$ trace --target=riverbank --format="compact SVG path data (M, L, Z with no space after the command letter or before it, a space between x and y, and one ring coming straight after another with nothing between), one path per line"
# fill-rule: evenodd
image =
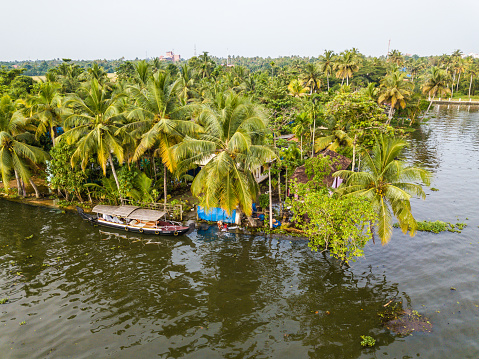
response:
M30 196L24 198L20 196L8 196L2 192L0 194L0 199L31 206L48 208L66 212L76 213L76 204L69 205L59 204L59 199L45 198L37 198ZM300 241L307 241L309 238L296 234L283 233L281 229L270 230L265 228L258 228L240 227L223 233L228 233L240 235L260 236L274 238L279 240ZM206 231L213 227L216 228L216 223L203 221L196 218L196 211L192 212L185 212L183 216L184 216L183 224L188 225L194 224L193 230L194 229L202 231ZM92 205L83 206L86 212L91 212Z

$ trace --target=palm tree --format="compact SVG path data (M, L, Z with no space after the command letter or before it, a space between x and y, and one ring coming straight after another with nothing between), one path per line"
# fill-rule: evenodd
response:
M398 66L399 68L404 62L404 57L402 53L398 50L392 50L388 55L387 62L392 63Z
M403 232L410 231L410 235L414 236L417 228L417 224L411 212L410 197L419 196L425 199L425 194L421 186L413 182L420 181L426 185L430 185L430 173L426 170L414 167L409 167L403 162L396 159L407 144L404 140L379 135L376 139L371 153L365 151L363 155L362 172L343 170L337 172L333 175L342 178L346 181L337 191L339 195L359 197L369 200L379 218L377 230L382 243L386 244L392 236L392 216L396 217Z
M428 107L423 116L423 118L427 114L436 95L442 96L443 95L450 94L451 92L447 85L447 82L449 78L448 74L443 70L436 67L432 67L429 72L427 76L426 81L423 85L422 88L423 93L428 95L430 97L432 96Z
M191 189L193 194L201 199L201 204L207 208L220 207L230 213L239 206L246 215L251 215L253 200L257 197L258 187L253 175L254 170L275 157L274 151L264 145L267 122L261 107L253 103L247 98L230 92L218 95L210 105L196 105L196 109L200 111L197 120L204 128L204 133L200 134L197 139L189 137L174 147L174 152L178 160L178 173L182 173L201 164L203 167L192 183Z
M319 70L315 63L308 63L304 66L303 70L303 74L302 72L301 79L303 80L304 84L310 88L310 95L314 92L318 91L321 85L320 76L321 75Z
M289 94L293 96L294 97L301 97L306 96L309 89L309 87L304 87L301 81L297 79L293 79L288 86Z
M99 163L103 170L103 174L106 175L106 164L109 162L119 192L120 188L113 160L112 153L114 154L120 163L124 163L124 151L121 140L117 134L124 121L117 103L123 94L112 95L100 86L97 80L93 78L88 89L86 88L86 97L83 99L76 94L71 95L66 101L66 105L73 109L73 114L69 115L65 120L65 126L69 129L60 137L65 137L69 144L75 143L77 147L72 157L71 161L72 167L79 160L84 171L91 157L96 156Z
M467 71L470 75L470 79L469 90L468 95L470 99L471 96L471 90L472 86L473 76L477 74L477 68L474 63L473 59L471 58L468 62Z
M378 103L381 104L385 102L390 104L390 109L388 115L388 120L386 124L388 126L393 116L394 109L401 107L401 108L405 108L407 99L412 93L412 83L406 80L405 75L400 73L396 71L385 76L380 85L380 90L378 99Z
M199 57L200 62L199 63L198 71L199 75L203 78L207 77L211 73L213 66L214 68L214 63L208 54L208 52L204 51Z
M374 101L378 101L377 100L379 89L374 85L377 85L373 82L370 83L369 82L366 88L364 88L364 92L367 97Z
M197 95L195 91L193 90L194 86L194 80L191 75L191 70L187 63L181 65L181 70L179 80L179 93L178 95L182 104L186 105L193 96Z
M137 84L144 87L148 80L151 76L151 67L146 60L142 60L135 64L135 74L134 78Z
M356 59L356 55L351 51L345 51L339 56L335 65L336 77L342 79L342 85L346 77L347 82L346 86L349 86L349 78L351 78L355 72L359 70L359 66Z
M193 134L201 130L200 126L191 121L183 120L180 116L178 97L181 80L172 83L168 74L160 72L156 72L143 89L137 86L131 86L129 90L135 102L133 109L129 112L128 117L131 123L122 128L123 133L129 132L134 138L138 138L139 142L137 146L133 157L133 161L139 160L144 153L150 149L154 149L154 156L159 155L162 159L164 166L164 201L166 209L167 194L166 181L167 169L173 171L176 166L176 161L170 149L170 147L182 140L184 136Z
M328 92L330 88L329 81L329 77L332 73L334 68L334 64L333 62L335 55L333 51L331 50L325 50L324 54L320 57L320 70L325 74L327 78L327 82L328 90Z
M63 98L61 94L61 85L56 83L48 82L40 84L38 93L26 102L31 106L32 119L38 122L35 135L37 139L46 132L49 132L53 147L55 144L56 133L55 128L61 126L62 126L64 118L69 114L68 110L64 107Z
M18 193L21 194L21 188L23 188L23 196L26 196L24 185L19 181L30 182L36 193L39 198L39 193L35 185L31 179L31 173L30 168L48 159L48 153L37 147L23 143L33 137L31 133L27 132L28 129L33 129L29 125L28 120L17 112L15 112L15 105L8 95L4 95L0 100L0 170L5 192L8 193L10 179L13 173L17 180Z
M347 132L342 129L333 129L329 131L329 135L317 138L315 141L314 146L316 153L326 149L333 151L337 151L338 148L343 147L353 147L353 139L349 136Z

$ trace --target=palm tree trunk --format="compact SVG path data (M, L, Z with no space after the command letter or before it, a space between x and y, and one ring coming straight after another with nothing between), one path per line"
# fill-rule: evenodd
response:
M121 194L120 187L116 171L114 165L112 157L110 152L109 157L109 159L110 165L112 169L112 171L119 193L121 204L123 204L123 199Z
M329 79L329 73L327 73L327 80L328 92L330 90Z
M52 141L52 145L55 146L56 139L55 136L54 126L52 125L50 128L50 133Z
M271 178L271 166L269 166L268 176L269 178L269 226L271 230L273 228L272 219L272 197Z
M353 154L352 167L352 171L354 171L355 166L355 162L356 146L357 135L356 133L354 138L353 145Z
M427 113L428 113L431 106L434 100L435 96L435 95L434 93L432 100L431 98L430 103L427 109L423 115L423 118L422 116L421 121L423 120Z
M167 201L167 168L165 164L164 165L164 210L166 213Z
M454 91L454 87L456 72L454 72L452 83L451 90L451 98L453 97Z
M314 149L315 133L315 116L313 116L313 125L312 142L312 153L311 157L314 157Z
M471 74L470 84L469 89L469 99L471 96L471 91L472 85L473 75Z
M37 199L41 197L40 194L40 193L37 187L34 182L33 182L31 178L29 180L30 185L31 185L35 192L35 195Z
M278 195L280 210L281 212L281 169L279 169L278 178Z
M26 191L25 184L22 178L20 178L20 181L22 190L22 194L24 198L27 197L27 193Z
M155 157L153 153L152 158L153 167L154 173L154 177L156 183L157 180L157 172Z
M349 76L346 77L347 81L347 86L349 86Z
M17 171L15 170L14 172L16 180L17 186L17 193L19 197L22 194L21 189L21 185L19 177Z
M285 171L286 169L285 178L285 199L288 195L288 174L287 170L288 168L286 165Z
M301 160L303 160L303 136L301 135L300 149L301 151Z
M392 119L393 115L393 110L394 108L391 103L390 108L388 114L388 120L386 124L387 125L389 125Z
M459 72L458 80L457 82L456 89L456 93L458 90L459 84L460 82L461 72Z

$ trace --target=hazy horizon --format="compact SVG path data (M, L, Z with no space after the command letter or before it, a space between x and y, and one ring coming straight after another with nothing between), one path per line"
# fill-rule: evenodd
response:
M60 58L79 60L154 58L171 50L187 59L204 51L218 57L234 56L255 57L305 56L318 57L326 49L338 52L354 47L367 56L386 55L390 39L392 48L404 53L424 56L449 54L458 48L465 53L479 53L479 45L474 37L477 30L476 14L479 9L479 2L471 0L458 0L453 5L443 0L403 1L400 5L374 0L337 0L333 3L309 0L296 4L280 0L246 0L240 3L229 4L218 0L167 2L112 0L85 0L81 4L51 0L41 1L23 0L21 13L12 1L2 5L5 15L0 24L2 39L0 61L50 60Z

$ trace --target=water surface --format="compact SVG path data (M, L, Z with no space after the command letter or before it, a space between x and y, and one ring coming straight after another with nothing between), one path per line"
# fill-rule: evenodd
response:
M365 256L347 268L322 253L312 253L305 242L226 234L218 237L214 227L207 231L199 231L182 238L145 237L156 243L145 244L144 236L104 230L82 221L74 214L0 201L0 299L9 297L9 302L0 306L0 353L2 358L133 358L414 358L479 358L478 330L479 308L478 264L479 246L477 204L479 200L479 112L443 108L437 109L436 117L421 127L412 140L406 160L424 166L434 173L432 186L440 191L427 191L427 201L413 200L413 213L418 220L462 221L469 225L460 233L418 233L413 239L396 230L388 246L367 244ZM402 339L381 326L377 313L393 297L429 318L433 325L433 333L418 333ZM378 344L372 349L361 349L360 335L371 335Z

